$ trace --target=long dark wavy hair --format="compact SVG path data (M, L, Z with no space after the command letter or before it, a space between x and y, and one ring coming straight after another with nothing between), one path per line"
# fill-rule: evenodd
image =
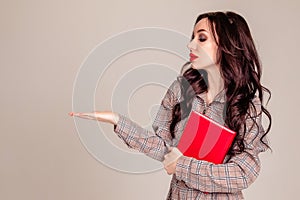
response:
M232 155L240 153L244 151L245 146L243 141L245 136L246 128L246 119L249 114L249 110L254 109L255 116L251 115L255 125L258 126L254 119L263 113L268 117L269 124L263 135L261 136L260 141L268 148L270 148L263 139L270 130L272 121L271 116L267 109L262 104L261 109L262 112L255 115L256 111L255 106L252 101L256 93L262 103L263 101L263 92L267 92L270 100L271 93L266 87L262 86L260 82L262 69L258 54L255 46L247 23L243 17L233 12L210 12L198 16L196 20L195 25L203 18L207 18L213 35L218 47L217 54L217 64L219 64L222 77L224 80L224 86L226 93L226 101L224 113L225 121L225 125L238 133L234 140L235 148L231 147L229 154ZM200 70L189 68L182 75L178 77L178 81L180 82L183 100L175 105L173 112L173 117L170 126L171 137L175 137L175 127L177 123L188 116L192 107L192 101L195 96L208 90L207 75L204 70ZM182 68L186 67L191 62L187 62ZM194 39L194 33L191 38Z

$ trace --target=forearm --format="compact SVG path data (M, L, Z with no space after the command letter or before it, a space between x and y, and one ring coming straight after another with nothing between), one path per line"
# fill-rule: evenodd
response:
M201 161L191 158L183 156L178 161L176 167L176 178L183 181L190 187L205 192L211 192L232 193L240 191L248 187L257 177L259 173L260 169L260 162L258 157L253 157L251 154L243 153L234 158L228 163L217 165L205 161Z
M145 129L140 126L126 117L122 115L119 115L119 119L115 126L114 127L114 132L116 132L120 138L124 141L127 146L145 154L150 157L157 160L162 161L163 161L163 157L167 152L167 148L165 145L165 141L162 139L156 134L155 133Z

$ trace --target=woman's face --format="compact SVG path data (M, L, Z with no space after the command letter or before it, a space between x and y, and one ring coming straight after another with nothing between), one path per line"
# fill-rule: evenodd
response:
M199 69L206 69L210 67L217 67L216 63L217 59L216 60L217 50L218 48L213 36L212 30L210 30L209 22L207 18L203 18L195 25L194 30L194 37L192 41L188 44L188 47L190 51L190 59L192 66L192 68Z

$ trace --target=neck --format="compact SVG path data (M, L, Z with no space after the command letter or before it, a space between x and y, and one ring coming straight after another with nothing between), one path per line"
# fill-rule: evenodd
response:
M220 72L219 67L211 67L206 69L208 78L208 86L207 99L207 103L211 103L217 94L222 90L223 90L224 86L224 82Z

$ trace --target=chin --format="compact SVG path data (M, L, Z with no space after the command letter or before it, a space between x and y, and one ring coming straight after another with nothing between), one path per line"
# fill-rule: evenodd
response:
M193 63L191 63L191 68L196 69L205 69L205 66L197 65L196 65Z
M194 69L203 69L203 70L215 68L217 67L218 69L218 65L214 64L216 63L201 64L191 63L191 67Z

